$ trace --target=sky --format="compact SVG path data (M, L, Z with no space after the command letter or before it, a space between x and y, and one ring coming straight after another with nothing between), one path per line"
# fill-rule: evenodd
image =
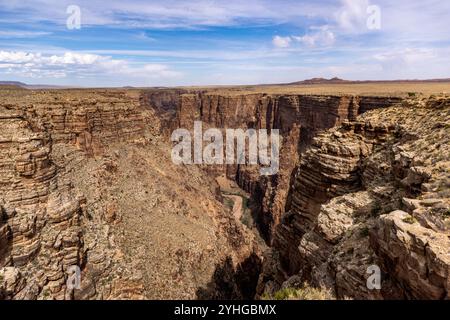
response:
M291 82L316 77L336 77L352 80L381 80L450 78L450 1L432 0L309 0L151 0L145 1L57 0L0 0L0 81L21 81L26 83L92 87L111 86L162 86L254 84Z

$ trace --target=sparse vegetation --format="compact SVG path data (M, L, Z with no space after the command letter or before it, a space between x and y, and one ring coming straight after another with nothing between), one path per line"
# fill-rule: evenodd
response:
M450 207L449 209L447 209L446 213L445 211L443 215L444 219L446 219L450 218Z
M44 299L48 299L50 296L50 294L48 290L43 290L42 294L43 294Z
M334 299L330 291L322 288L316 288L312 287L307 283L305 283L302 288L297 289L295 288L285 288L278 291L273 294L273 296L266 294L262 296L262 300L329 300Z
M413 216L409 215L410 216L405 217L402 221L409 224L413 224L417 222L417 221Z
M242 197L243 202L242 206L243 204L243 210L245 210L249 209L249 199L246 197Z

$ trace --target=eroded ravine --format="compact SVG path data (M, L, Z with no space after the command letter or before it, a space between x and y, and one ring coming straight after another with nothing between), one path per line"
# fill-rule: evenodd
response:
M257 167L242 166L205 167L206 171L214 177L224 175L235 182L250 195L254 216L259 232L272 248L266 252L258 285L256 297L271 295L278 289L295 284L308 284L325 290L337 298L385 299L396 298L448 298L449 263L448 258L448 221L449 193L434 194L428 184L448 185L448 177L433 177L430 171L438 162L444 171L448 169L448 159L441 156L448 151L448 140L442 144L434 162L424 161L418 146L409 146L414 139L433 141L448 137L449 99L421 97L408 100L403 97L266 95L262 94L228 95L204 92L177 92L169 97L164 91L165 105L173 108L170 114L164 113L168 128L192 128L193 121L202 121L212 127L280 129L283 139L280 155L280 173L271 177L260 177ZM435 243L430 262L428 254L410 256L413 250L423 251L412 244L425 233L431 233ZM366 285L368 269L374 265L385 272L382 290L370 290ZM411 234L412 238L391 240L385 235L391 227ZM425 265L428 271L419 274L420 281L412 270L416 264ZM389 252L389 246L395 244L403 248L397 253ZM424 127L414 126L418 116L422 119ZM147 98L158 97L160 92L152 92ZM429 216L428 210L439 213L434 217ZM320 134L330 128L332 133ZM436 128L435 121L443 124Z
M293 176L301 155L311 144L313 139L319 132L336 126L347 120L354 120L358 115L370 110L392 106L401 102L402 97L337 95L300 95L288 94L284 95L255 93L247 94L232 93L219 94L214 92L178 90L167 89L146 91L141 98L143 102L155 110L165 124L167 134L178 128L192 129L194 121L202 121L205 125L215 128L252 129L279 129L282 137L282 143L280 153L280 169L277 174L269 177L260 176L258 166L234 165L224 165L206 169L214 176L224 175L233 180L244 190L250 194L254 204L255 218L260 232L268 244L272 243L273 235L283 213L288 210L291 202L289 191L293 181Z

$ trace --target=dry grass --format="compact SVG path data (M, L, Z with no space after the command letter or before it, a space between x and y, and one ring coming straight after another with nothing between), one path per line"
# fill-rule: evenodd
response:
M311 287L308 283L305 283L302 288L297 289L295 288L285 288L280 290L276 292L272 295L263 295L262 299L265 300L333 300L334 298L328 289L317 288Z
M237 86L201 86L178 87L178 89L183 89L189 91L205 90L211 93L229 96L248 94L292 94L307 95L311 94L318 95L356 95L365 96L369 95L382 96L393 96L416 97L420 95L428 96L434 94L450 94L450 82L433 83L419 82L412 83L400 82L380 82L378 83L360 83L338 84L320 84L298 85L259 85ZM45 89L29 90L13 86L0 86L0 91L4 94L10 95L19 93L23 94L44 95L49 93L58 95L65 94L84 94L93 92L107 94L123 94L125 91L129 97L136 97L144 89L150 88L98 88L94 89L90 88L82 89L78 88L70 89Z

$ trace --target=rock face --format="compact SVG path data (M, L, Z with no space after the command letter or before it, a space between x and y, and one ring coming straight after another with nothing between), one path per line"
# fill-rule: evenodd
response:
M259 207L255 211L260 231L274 249L265 260L259 286L259 293L271 293L293 277L330 290L339 298L347 297L365 299L427 298L435 299L448 297L448 252L448 176L436 174L432 168L443 166L435 171L448 172L448 147L448 99L409 100L391 97L359 96L276 95L203 92L179 92L171 97L177 102L172 104L171 128L192 128L193 121L200 120L212 127L280 129L283 139L280 155L280 173L269 178L259 176L257 168L245 166L227 166L220 169L252 195ZM373 267L382 270L382 289L369 288L367 282ZM410 228L407 217L400 218L397 209L411 214L411 221L418 221L418 228ZM439 149L438 153L423 149L430 143ZM332 132L320 133L332 127Z
M401 106L367 112L353 121L344 122L341 126L316 137L311 147L303 154L295 175L290 208L283 216L274 236L271 268L265 268L260 279L260 292L277 290L290 276L299 277L315 286L329 288L339 298L349 297L360 299L438 299L449 298L450 264L449 219L449 125L450 99L431 100L425 101L410 101ZM371 288L367 284L372 266L382 269L382 281L379 290Z
M159 90L146 92L146 103L160 111L166 110L164 118L168 119L170 129L183 128L192 129L194 121L201 121L211 127L220 128L230 128L279 129L282 136L282 143L280 153L280 170L278 174L270 177L260 177L259 168L244 165L236 166L225 166L214 174L226 173L228 177L235 180L245 190L251 194L256 203L255 214L260 230L267 242L271 243L275 228L279 223L282 214L290 205L289 190L293 173L298 164L300 154L311 144L313 138L321 131L338 125L347 119L354 119L359 114L368 110L391 106L400 102L402 98L377 97L296 95L240 94L236 92L221 93L202 91Z
M405 293L407 298L430 299L449 299L449 292L450 266L448 233L437 232L423 226L416 222L409 223L410 215L406 212L398 210L382 216L375 227L371 236L374 250L380 258L384 269L408 289Z
M152 112L141 106L139 91L101 90L64 90L52 91L4 90L0 107L0 299L95 299L194 298L217 286L215 271L227 264L228 284L233 286L240 263L251 256L255 256L252 266L258 267L259 259L254 250L252 236L238 226L233 217L224 211L216 194L214 183L199 170L174 166L171 162L169 145L159 136L160 122ZM77 267L81 274L80 286L72 287L69 281ZM242 289L236 285L230 293L239 298L249 298ZM258 273L252 280L255 288Z

